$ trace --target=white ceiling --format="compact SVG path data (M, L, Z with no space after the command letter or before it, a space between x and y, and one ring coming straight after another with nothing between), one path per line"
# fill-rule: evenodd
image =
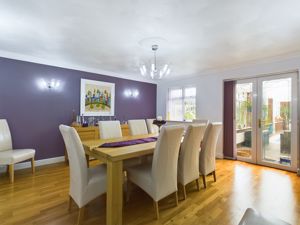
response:
M160 48L158 52L158 61L162 63L170 63L172 70L170 77L183 76L200 73L208 69L225 67L259 59L300 52L300 0L192 0L188 1L174 0L148 1L144 0L91 0L87 1L79 0L50 0L46 1L36 0L0 0L0 56L26 59L43 63L71 68L102 72L108 75L124 76L133 79L140 78L139 66L142 62L152 59L152 54L149 43L143 39L159 36ZM146 49L145 43L149 45Z

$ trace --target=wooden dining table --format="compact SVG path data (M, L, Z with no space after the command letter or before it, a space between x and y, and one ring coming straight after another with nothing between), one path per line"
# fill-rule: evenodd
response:
M107 164L107 191L106 214L106 225L122 225L123 201L123 162L124 160L153 154L155 148L156 142L152 142L127 146L123 147L98 147L105 143L110 143L115 142L132 140L157 136L157 134L148 134L146 135L128 136L120 138L108 139L102 139L86 141L82 141L85 152L87 156L93 157Z

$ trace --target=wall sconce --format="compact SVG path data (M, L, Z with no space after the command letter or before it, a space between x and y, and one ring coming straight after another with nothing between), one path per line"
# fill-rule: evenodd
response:
M126 89L124 92L124 94L126 97L130 97L137 98L139 94L139 91L137 90Z
M61 82L59 80L51 79L51 81L47 81L43 79L40 79L37 83L38 87L42 90L46 90L46 89L50 90L54 89L54 90L58 89L61 85Z

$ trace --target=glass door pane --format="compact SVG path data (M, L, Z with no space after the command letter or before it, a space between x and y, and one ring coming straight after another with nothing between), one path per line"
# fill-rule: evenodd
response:
M235 122L235 142L237 159L250 162L277 168L293 171L297 171L298 145L298 105L297 107L298 98L297 89L298 77L297 73L290 73L286 74L278 75L242 80L238 81L236 85Z
M291 166L292 160L292 125L292 78L290 77L285 78L264 80L261 81L261 97L259 126L260 134L260 146L261 150L260 153L261 161L263 162L285 166Z
M254 82L243 82L241 83L237 83L236 88L236 92L235 115L235 122L236 132L235 139L237 159L245 161L252 161L255 157L255 143L253 139L254 132L253 127L253 121L254 109L253 98Z

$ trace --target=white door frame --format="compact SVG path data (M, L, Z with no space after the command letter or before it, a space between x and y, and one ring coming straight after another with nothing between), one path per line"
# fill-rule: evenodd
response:
M298 85L298 78L297 80L298 74L296 73L289 73L285 74L257 78L258 81L257 108L257 162L258 164L272 167L297 172L298 154L298 117L297 113L298 109L297 103L298 97L297 89ZM292 88L291 92L292 96L291 105L291 118L292 122L291 133L291 166L288 166L274 163L263 160L263 155L261 129L258 125L258 120L262 117L261 113L263 93L262 92L262 82L270 80L282 79L283 78L292 78Z
M298 112L300 105L297 104L298 98L298 72L288 72L288 73L272 75L247 79L243 79L237 80L237 84L248 83L252 83L253 92L252 97L252 104L253 102L252 111L252 157L250 158L243 157L237 156L236 141L236 131L234 134L234 152L237 159L243 161L276 168L291 171L297 171L298 161L298 129ZM262 96L262 81L281 79L279 78L289 78L290 76L292 79L292 90L291 113L292 124L291 135L291 166L289 166L268 162L263 160L262 149L262 145L261 130L258 125L259 121L259 118L261 118ZM234 108L234 128L236 128L236 112ZM236 102L236 99L233 100Z

